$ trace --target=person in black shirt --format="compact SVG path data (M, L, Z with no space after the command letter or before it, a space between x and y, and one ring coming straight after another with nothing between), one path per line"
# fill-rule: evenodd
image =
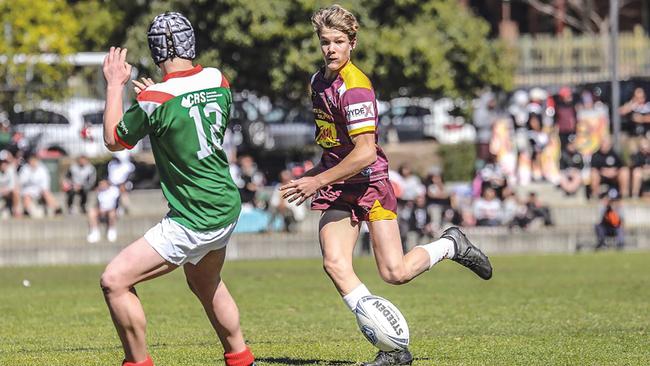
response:
M629 169L625 167L621 159L617 153L613 151L611 141L606 137L602 143L600 149L592 156L591 163L591 182L592 197L599 198L601 193L601 184L605 184L612 188L616 188L624 198L629 196Z
M584 168L584 164L582 156L579 151L577 151L574 140L569 140L565 150L561 152L560 165L560 187L567 195L571 195L575 194L582 184L582 169Z
M650 197L650 140L646 138L639 141L639 150L632 158L632 194L635 196L641 197L645 195Z

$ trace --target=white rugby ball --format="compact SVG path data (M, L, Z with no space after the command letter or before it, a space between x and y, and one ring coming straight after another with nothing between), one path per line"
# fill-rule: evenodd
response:
M407 322L397 307L387 300L381 297L370 295L360 299L356 306L355 313L359 328L368 341L380 350L388 352L401 349L406 349L409 343L409 331Z

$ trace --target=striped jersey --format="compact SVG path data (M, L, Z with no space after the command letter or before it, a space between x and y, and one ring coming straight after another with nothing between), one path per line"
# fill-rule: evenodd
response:
M203 68L198 65L189 70L166 74L162 82L149 87L137 96L137 101L126 111L114 132L117 142L130 150L140 139L149 135L157 168L160 174L162 190L170 209L168 217L191 230L204 231L221 228L235 221L239 215L241 203L237 187L231 178L226 153L221 149L232 102L232 97L228 82L217 68Z
M311 95L316 126L316 143L323 148L321 163L324 168L328 169L338 164L355 148L351 137L363 133L374 133L377 152L377 160L356 175L348 179L343 183L357 183L370 182L388 178L388 160L382 149L377 145L378 135L378 114L375 94L370 81L365 74L349 61L340 71L335 80L326 80L322 69L311 77Z

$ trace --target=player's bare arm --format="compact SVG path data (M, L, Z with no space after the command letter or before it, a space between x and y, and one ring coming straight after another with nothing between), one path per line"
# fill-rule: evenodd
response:
M337 165L314 176L305 176L280 188L280 190L285 191L282 198L288 198L289 203L298 200L297 204L300 205L308 198L314 195L317 190L322 187L337 182L339 182L356 175L366 167L374 163L377 158L375 143L375 137L373 133L363 133L353 137L352 140L355 146L351 152Z
M125 149L115 140L114 133L115 129L123 114L123 104L122 95L123 89L130 77L132 66L126 62L127 48L111 47L103 62L103 72L107 83L106 96L106 102L104 114L104 141L107 148L111 151L117 151Z

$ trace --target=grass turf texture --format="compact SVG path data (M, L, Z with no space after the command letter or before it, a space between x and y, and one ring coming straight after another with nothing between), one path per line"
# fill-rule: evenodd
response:
M415 365L650 365L650 298L648 294L650 253L608 253L579 255L507 256L493 258L495 277L486 283L451 261L445 261L410 284L394 287L380 281L371 258L360 258L354 261L359 275L374 293L386 297L399 307L409 322ZM319 260L227 262L224 277L239 304L244 332L261 365L351 365L371 358L375 352L358 331L353 315L347 310L322 270ZM34 268L0 268L0 365L120 365L122 352L98 285L102 267L92 266ZM222 365L222 350L198 302L186 287L181 270L137 287L148 317L148 341L156 366L202 365ZM23 278L31 281L31 287L23 287Z

